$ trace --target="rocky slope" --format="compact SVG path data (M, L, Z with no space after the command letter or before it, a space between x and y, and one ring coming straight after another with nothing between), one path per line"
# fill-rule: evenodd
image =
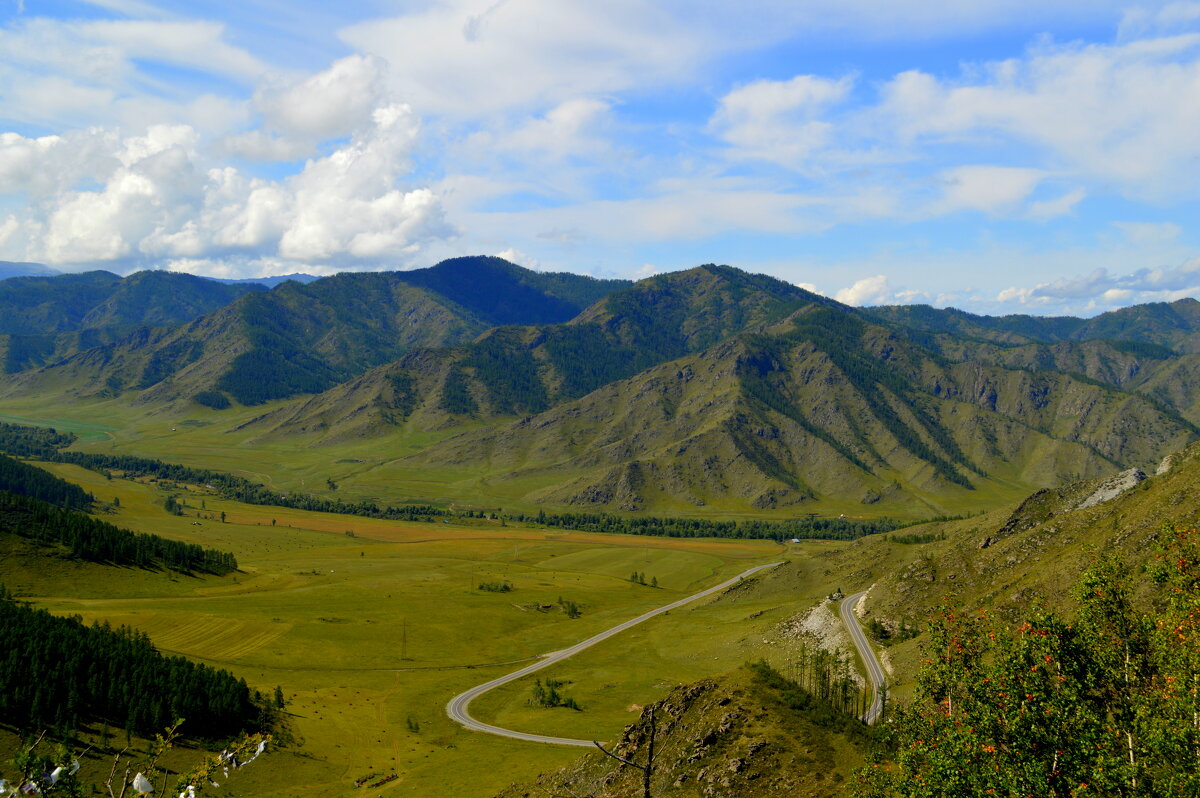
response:
M651 790L656 798L723 798L730 796L831 798L848 794L853 771L861 762L866 735L859 723L793 708L778 687L749 668L677 688L653 706L656 730ZM642 795L642 772L620 764L596 751L564 769L541 776L533 784L515 785L501 792L496 798L533 798L547 795L586 796L593 798L625 798ZM612 748L615 753L640 764L646 761L650 724L648 707L636 723L628 727Z

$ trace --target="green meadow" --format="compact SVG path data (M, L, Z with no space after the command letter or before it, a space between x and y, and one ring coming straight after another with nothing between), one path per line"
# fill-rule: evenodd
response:
M579 754L578 750L525 743L464 731L444 715L445 702L461 690L759 564L836 550L841 544L817 542L784 546L766 541L680 540L519 528L487 521L475 525L395 522L240 504L221 499L203 488L111 478L70 465L46 464L55 473L84 487L109 506L103 517L116 525L233 551L241 572L218 578L113 568L36 554L17 542L0 553L0 580L26 599L56 612L143 629L160 649L229 669L266 693L282 685L298 744L243 771L214 795L359 795L352 783L366 774L397 772L401 777L372 793L399 796L487 796L511 782L563 764ZM642 706L679 683L729 670L751 658L776 655L778 647L766 640L771 625L809 605L824 587L758 592L750 603L736 592L661 616L542 674L563 681L582 711L530 707L531 682L514 684L476 701L472 712L482 719L516 728L604 740L614 738ZM184 516L169 515L162 506L169 493L184 503ZM484 582L509 582L512 592L489 592L477 588ZM578 604L582 617L568 618L558 599ZM628 581L634 570L659 583L657 588ZM190 454L170 459L198 462Z
M367 499L385 503L425 502L465 509L501 509L533 513L544 507L524 497L559 480L552 469L542 475L517 480L467 467L418 465L403 458L467 429L469 425L429 432L399 426L382 436L327 444L306 436L281 436L266 434L267 427L250 422L287 404L283 402L217 411L199 406L142 408L120 399L55 404L10 398L0 402L0 421L53 427L81 436L74 448L85 451L130 454L233 473L282 491L296 491L353 501ZM859 518L887 516L915 519L969 513L1021 500L1031 489L1018 473L999 469L973 491L942 495L926 494L914 488L903 502L865 505L857 501L828 498L805 504L802 511ZM748 518L744 507L726 506L718 498L703 506L683 505L665 507L669 514L717 519ZM757 512L754 517L793 517L795 506Z

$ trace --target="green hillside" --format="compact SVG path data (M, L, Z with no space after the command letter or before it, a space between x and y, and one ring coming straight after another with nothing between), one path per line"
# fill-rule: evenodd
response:
M1196 352L1200 346L1200 302L1190 297L1170 303L1151 303L1110 311L1089 319L1069 317L1046 317L1023 315L992 317L977 315L952 308L936 309L926 305L883 306L866 309L862 312L871 318L930 333L947 333L1009 345L1033 342L1083 341L1100 339L1157 344L1181 352Z
M1009 368L980 361L952 362L887 329L833 306L809 305L784 322L664 364L528 418L465 432L406 459L414 465L448 469L463 479L482 473L481 484L529 484L527 499L551 504L678 512L704 506L747 513L786 507L869 508L874 512L934 514L992 505L1025 489L1101 474L1119 466L1146 465L1195 438L1195 428L1160 403L1063 371Z
M407 423L420 429L441 429L461 422L538 413L665 362L701 350L738 333L775 323L800 306L829 301L784 282L722 266L709 265L655 277L610 293L565 324L495 327L470 344L448 349L415 352L322 395L264 418L257 428L284 435L316 433L333 441L376 436L395 425Z
M255 284L228 285L186 274L154 270L135 273L125 278L103 271L47 276L25 276L0 281L0 356L5 374L42 366L92 347L113 343L138 327L181 324L218 309L246 293L265 289Z
M744 618L745 637L771 644L777 667L793 668L800 650L849 645L839 628L810 623L832 603L808 604L814 595L869 589L860 613L888 672L890 712L901 724L878 739L823 727L815 740L806 736L811 710L780 700L754 667L678 687L654 706L659 721L653 795L675 798L720 794L869 796L979 794L1004 783L1043 784L1058 768L1100 780L1096 767L1110 767L1118 784L1194 784L1196 768L1170 737L1170 726L1191 735L1189 692L1155 676L1194 672L1194 613L1156 632L1155 623L1173 602L1195 613L1195 528L1200 519L1195 497L1200 444L1168 456L1150 476L1139 473L1106 476L1036 492L1021 502L972 519L937 523L864 538L814 556L796 557L724 598L733 605L784 613L766 626L752 626L759 612ZM500 792L501 798L554 794L637 795L641 773L594 752L569 765ZM644 711L617 744L617 752L639 763L646 761L648 714ZM1114 786L1097 794L1191 794L1190 787L1181 791L1118 790ZM1129 760L1125 735L1107 737L1124 727L1134 731L1136 760ZM956 725L944 702L953 688L955 712L972 722ZM1102 644L1081 651L1072 641L1089 636ZM1178 562L1161 554L1182 541ZM1174 720L1154 709L1185 711ZM1136 705L1151 710L1134 720L1132 713ZM866 758L866 781L854 769Z
M140 329L117 343L93 348L46 368L10 377L0 394L22 402L50 396L71 407L108 400L167 413L224 412L230 419L222 431L235 436L251 461L274 450L357 447L376 442L379 457L353 472L346 489L375 498L387 483L418 484L404 495L485 506L549 507L670 514L772 515L806 512L915 518L978 512L1037 489L1127 466L1145 466L1195 438L1200 414L1200 356L1184 352L1194 309L1188 301L1129 308L1092 319L990 318L928 308L853 309L775 279L711 264L630 284L531 272L497 258L459 258L413 272L348 274L256 292L182 326ZM257 418L226 409L270 404ZM130 441L124 452L162 457Z
M564 321L575 315L584 303L623 284L618 281L601 281L570 275L539 275L496 258L466 258L411 272L346 273L308 283L285 282L268 292L255 285L226 285L203 280L229 297L215 309L187 323L147 311L142 327L113 341L114 323L101 327L108 335L80 336L46 342L58 354L77 353L13 380L6 391L20 395L52 394L80 398L112 396L137 391L136 401L148 404L196 401L218 409L233 401L251 406L301 393L317 393L414 349L466 343L498 322ZM149 293L152 281L148 276L114 299L92 309L83 321L109 322L126 317L126 307L155 308L159 303ZM52 358L29 341L9 343L10 361L23 366ZM92 283L113 282L102 276L91 276Z

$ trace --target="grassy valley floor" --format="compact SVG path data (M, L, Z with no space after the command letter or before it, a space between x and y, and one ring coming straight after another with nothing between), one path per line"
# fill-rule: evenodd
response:
M197 577L95 565L37 552L24 542L8 540L0 552L0 580L24 599L54 612L143 629L160 649L229 669L266 693L282 684L300 746L257 763L215 794L273 796L355 794L354 780L371 773L401 775L376 794L483 796L571 760L578 751L512 741L462 730L443 714L450 696L547 651L557 650L644 611L693 593L759 563L789 558L809 560L843 545L824 541L781 546L772 542L644 538L509 527L490 522L473 525L403 523L238 504L194 486L186 488L106 477L74 466L57 464L45 466L112 505L103 518L118 525L234 552L242 571L225 577ZM770 591L737 591L655 619L542 674L561 681L583 711L529 707L530 684L518 683L482 698L472 709L483 720L522 729L605 740L615 738L643 704L660 698L679 683L724 672L759 656L786 657L768 631L783 618L813 603L828 586L815 583ZM175 517L162 509L167 493L179 496L185 514ZM583 616L569 619L558 598L578 604ZM481 591L479 584L510 582L512 592ZM631 583L635 570L659 587Z

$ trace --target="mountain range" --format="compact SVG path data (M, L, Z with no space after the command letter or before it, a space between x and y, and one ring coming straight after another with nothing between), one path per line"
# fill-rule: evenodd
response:
M801 512L817 506L922 506L929 512L1152 463L1200 436L1200 303L1190 299L1128 308L1091 318L989 317L922 306L853 308L772 278L712 264L634 282L528 271L498 258L459 258L414 271L342 274L302 284L291 280L270 289L150 271L122 279L103 273L1 281L0 306L14 309L0 345L6 369L0 396L43 396L72 401L111 397L185 413L266 404L257 416L238 415L236 427L256 440L289 439L314 447L390 437L405 431L439 431L438 442L402 459L409 467L455 474L464 484L499 485L524 501L580 508L693 512L702 507L740 513Z

